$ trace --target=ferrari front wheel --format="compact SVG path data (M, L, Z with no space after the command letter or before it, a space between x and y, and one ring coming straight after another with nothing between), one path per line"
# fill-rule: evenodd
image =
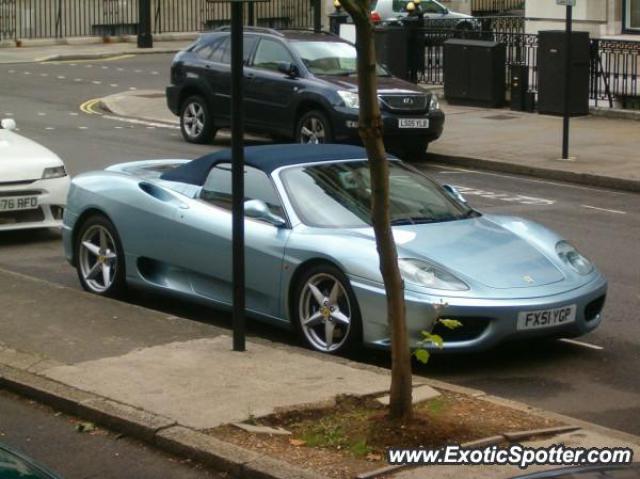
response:
M124 256L119 238L115 227L105 216L95 215L86 220L80 228L75 246L76 256L76 267L78 276L83 289L95 294L114 297L123 294L126 286Z
M295 295L296 303L294 313L297 327L307 345L318 351L328 353L340 353L352 348L361 341L361 319L357 302L347 278L338 268L328 264L314 267L305 272L297 286Z

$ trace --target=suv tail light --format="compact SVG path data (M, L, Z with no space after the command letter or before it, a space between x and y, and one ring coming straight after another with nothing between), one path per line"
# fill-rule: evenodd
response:
M380 15L376 10L372 10L370 14L370 18L372 23L377 24L375 23L380 23L382 20Z

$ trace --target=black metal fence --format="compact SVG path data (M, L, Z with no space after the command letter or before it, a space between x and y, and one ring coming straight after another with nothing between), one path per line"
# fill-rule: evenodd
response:
M616 100L623 108L632 107L640 110L640 42L613 40L591 39L591 72L590 85L591 99L595 100L596 106L601 101L606 100L611 107Z
M515 63L525 64L529 71L529 89L537 93L538 83L538 35L524 33L524 18L517 19L510 17L503 19L487 17L482 23L480 30L472 31L449 29L428 28L423 30L426 46L424 71L419 73L419 81L427 84L444 85L443 67L444 63L444 42L451 38L468 38L495 41L506 45L506 79L510 78L511 65ZM596 105L604 100L610 106L620 106L624 108L639 108L640 98L640 42L616 40L592 39L591 44L590 97Z
M503 15L507 13L522 10L524 10L525 4L525 0L472 0L471 5L471 10L474 16L493 15Z
M113 36L137 33L139 0L0 0L0 40L56 38L90 36ZM152 0L153 33L202 31L218 27L230 23L230 4L209 0ZM252 16L256 25L277 28L311 28L313 24L313 0L272 0L267 3L259 3L251 7L245 5L247 21Z

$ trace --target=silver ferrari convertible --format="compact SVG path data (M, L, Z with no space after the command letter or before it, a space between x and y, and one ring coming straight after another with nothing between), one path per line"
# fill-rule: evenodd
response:
M542 337L572 337L585 334L599 326L608 283L595 266L564 238L542 226L522 218L483 214L470 207L453 187L442 186L403 162L393 159L390 163L390 211L405 288L408 328L412 341L420 341L422 331L432 328L437 309L441 317L458 320L463 326L449 331L437 324L434 331L444 336L444 351L470 351L486 349L504 341ZM370 217L371 187L366 153L362 148L342 145L272 145L246 148L245 178L246 250L246 305L250 316L297 329L310 348L334 354L359 343L381 347L389 346L385 294ZM229 307L232 296L231 218L231 152L226 149L194 160L152 160L114 165L105 170L78 175L72 182L63 227L65 251L85 290L101 295L118 296L130 285L184 297L220 307Z

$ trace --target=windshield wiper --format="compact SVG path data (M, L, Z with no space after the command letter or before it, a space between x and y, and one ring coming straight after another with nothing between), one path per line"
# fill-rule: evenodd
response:
M391 226L397 226L416 225L421 224L440 223L454 221L465 218L466 216L457 217L455 216L449 216L445 217L438 218L426 217L413 217L399 218L391 221Z

